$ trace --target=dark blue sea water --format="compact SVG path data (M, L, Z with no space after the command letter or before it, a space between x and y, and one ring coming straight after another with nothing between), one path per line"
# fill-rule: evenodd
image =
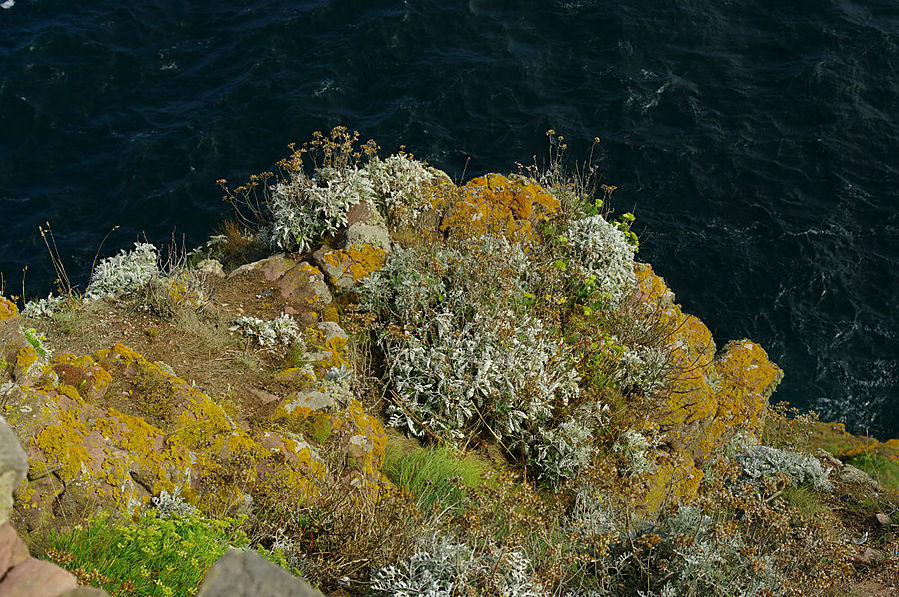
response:
M312 131L346 123L393 152L400 144L455 176L513 170L514 164L545 156L547 128L567 136L572 156L584 159L593 136L602 138L598 155L606 183L617 185L616 206L637 211L643 257L665 276L684 306L707 322L719 342L748 336L762 343L787 373L777 397L878 436L899 436L899 3L895 0L766 2L754 0L281 1L119 1L6 0L0 10L0 270L6 274L7 292L17 292L25 264L28 295L46 294L53 278L37 226L49 219L69 272L83 282L103 236L116 225L102 252L112 254L140 237L163 242L175 230L194 245L205 239L225 211L215 181L266 169L285 153L287 142L306 140Z

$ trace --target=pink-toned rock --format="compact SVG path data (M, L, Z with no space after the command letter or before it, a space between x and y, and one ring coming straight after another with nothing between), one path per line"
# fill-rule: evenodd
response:
M347 214L347 225L348 227L358 223L363 223L367 224L377 217L377 210L367 201L362 201L350 207L350 208Z
M8 571L0 584L0 597L56 597L77 587L76 577L65 570L49 562L32 558L28 558Z
M852 563L858 566L869 566L877 564L881 562L885 559L884 554L868 547L865 547L863 552L855 554L852 558Z
M301 308L321 310L332 302L333 298L325 281L323 273L317 268L307 263L302 262L284 274L278 283L283 297L296 303Z
M888 526L891 524L891 520L889 516L884 513L876 513L876 519L879 524L883 526Z
M266 404L280 400L280 397L271 393L267 392L263 390L254 389L250 389L249 392L263 403Z
M230 273L228 277L231 278L253 271L257 271L263 274L266 279L271 282L281 278L284 274L295 266L297 262L282 254L278 254L268 258L248 264L242 265Z
M21 539L11 524L7 523L0 527L0 579L4 576L9 569L14 567L29 558L29 552L27 547Z

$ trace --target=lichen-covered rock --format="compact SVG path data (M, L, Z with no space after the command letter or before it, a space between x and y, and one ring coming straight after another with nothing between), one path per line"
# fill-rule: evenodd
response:
M14 433L4 417L0 417L0 525L6 524L9 519L12 508L12 498L13 492L20 482L24 480L28 471L28 458Z
M307 414L302 417L308 416L308 413L321 411L326 412L333 410L337 404L337 398L332 394L313 389L299 392L292 395L280 405L279 409L283 409L284 416L293 416L295 412L303 412L297 409L308 409Z
M359 222L349 226L346 232L345 248L350 249L357 247L368 247L389 253L391 249L391 243L388 229L383 225L376 225Z
M308 349L307 357L319 378L325 377L330 371L349 371L350 367L347 344L349 335L337 324L333 322L320 322L315 325L304 330L303 336Z
M650 266L643 264L636 267L639 298L659 311L662 323L669 329L668 344L676 375L671 390L646 425L659 433L660 439L670 450L665 462L657 464L656 470L646 475L647 488L644 499L645 508L652 510L662 506L666 500L687 501L694 496L702 476L700 465L713 454L721 450L738 431L753 437L759 437L770 396L783 376L783 372L769 360L764 350L752 341L744 340L729 343L718 355L710 330L697 318L684 313L674 301L674 295L661 278L653 273Z
M240 266L231 272L228 277L233 278L251 272L258 272L262 274L266 280L271 282L280 279L285 273L293 268L297 265L296 261L287 257L283 254L277 254L268 258Z
M163 491L178 494L202 510L219 512L251 500L254 490L274 484L300 499L315 494L331 473L309 441L330 442L328 450L348 455L340 470L350 469L363 486L370 484L374 493L382 482L380 474L385 437L379 422L365 414L342 384L327 384L307 395L288 414L272 419L272 424L248 432L233 420L214 400L161 364L152 362L125 345L117 344L90 357L63 353L52 362L59 375L45 376L37 387L24 388L21 402L5 405L10 423L27 450L31 471L24 484L19 473L10 477L10 486L18 484L17 497L25 521L31 529L44 525L60 507L67 510L87 503L118 513L133 513ZM311 329L323 347L330 346L345 357L346 334L338 325L325 322ZM116 387L112 394L103 388Z
M320 314L332 302L333 298L325 281L324 276L318 268L306 262L302 262L290 269L277 281L282 297L297 304L301 310L311 310Z
M95 403L104 397L112 380L111 375L100 365L87 355L78 356L73 353L64 353L53 358L51 366L58 377L60 383L69 385L78 389L79 394L89 402Z
M39 525L50 516L57 501L103 504L114 512L133 512L162 491L177 492L190 502L212 511L240 501L263 479L276 479L299 497L314 491L326 473L324 465L311 454L301 437L282 436L275 430L265 430L252 437L238 425L212 399L158 363L153 363L120 343L96 353L95 358L61 354L56 366L66 366L56 386L28 390L26 404L7 405L8 416L28 449L32 471L30 481L19 488L19 499L30 525ZM133 399L134 413L88 403L75 386L64 383L66 377L93 374L90 383L79 384L87 393L93 392L102 373L108 371Z
M521 241L533 241L536 237L532 225L559 210L560 202L538 184L526 178L514 176L508 178L498 174L489 174L472 180L459 189L458 198L452 204L445 204L452 194L442 193L440 187L435 188L434 207L449 209L441 224L441 230L453 235L478 237L488 233L504 236L510 240Z
M365 243L351 245L345 249L335 249L325 246L313 253L313 259L325 274L329 282L338 290L348 290L367 277L384 266L389 252L378 246Z
M14 303L0 296L0 385L8 376L13 374L13 368L15 367L18 355L23 348L29 345L22 331L20 324L18 310Z
M313 260L327 277L329 283L338 290L348 290L357 283L383 267L391 250L390 233L383 219L374 206L369 201L363 201L352 206L347 215L347 228L341 239L339 244L333 246L324 245L313 254Z
M18 307L11 301L0 295L0 322L10 319L18 318Z

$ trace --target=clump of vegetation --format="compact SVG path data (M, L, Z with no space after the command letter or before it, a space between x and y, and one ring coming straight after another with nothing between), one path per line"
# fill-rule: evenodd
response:
M392 566L376 571L373 576L371 588L375 595L399 596L426 595L437 597L452 597L472 589L480 591L484 594L509 595L524 597L539 597L547 593L532 584L529 573L530 563L520 552L509 552L496 548L475 550L464 543L457 543L446 537L439 537L435 534L420 538L418 549L409 559L396 566Z
M240 521L233 519L211 519L197 515L161 517L151 510L133 523L115 523L105 514L99 513L82 525L75 526L71 531L52 533L45 557L75 574L80 583L98 586L116 596L139 595L166 597L194 594L205 572L230 546L245 548L249 545L247 537L240 529Z
M36 300L31 300L27 302L22 312L23 316L31 318L43 317L52 318L65 304L67 299L63 296L53 296L51 293L48 297Z
M741 465L745 474L754 479L769 477L780 474L786 477L792 484L797 485L808 483L817 489L824 490L832 490L832 483L828 480L828 475L817 458L809 454L804 454L792 451L764 446L755 446L746 449L735 456L735 460Z
M158 265L159 255L157 248L153 245L148 243L135 243L135 248L131 251L122 250L118 255L101 260L92 273L90 282L85 290L84 299L90 301L102 298L115 297L141 289L154 277L158 275L159 271Z
M571 222L567 230L567 236L572 248L571 254L575 269L591 284L595 284L610 301L619 302L634 288L635 278L633 269L634 251L627 239L626 233L610 223L599 214Z
M241 317L236 320L230 331L240 331L244 336L256 339L260 346L269 347L279 345L304 347L301 329L295 320L288 314L283 314L272 320L268 321L253 317Z
M449 446L422 448L409 452L388 443L383 472L393 483L410 491L420 511L430 513L432 508L446 509L457 511L463 507L466 500L465 488L475 488L487 481L484 477L488 470L486 466L471 457L460 456Z
M25 338L40 356L45 357L49 356L51 354L51 350L46 346L47 338L45 335L39 332L34 328L25 328L22 330Z
M755 419L727 450L721 445L743 422L716 395L729 382L714 366L714 341L697 319L685 317L660 279L633 263L639 245L630 212L614 218L608 206L613 187L598 184L593 165L571 172L562 167L563 138L552 135L549 169L522 169L521 175L485 175L461 187L405 152L381 159L373 142L358 146L359 135L340 127L305 144L277 165L280 172L257 175L225 195L240 211L203 249L161 267L154 247L144 244L100 263L84 298L131 297L151 321L140 324L155 347L168 340L156 326L187 332L210 296L204 276L187 266L205 255L233 264L286 250L293 261L348 240L350 209L377 224L391 250L382 267L337 297L327 317L352 332L345 356L311 368L309 351L319 348L299 322L270 306L234 320L232 330L248 338L243 356L208 348L222 368L238 359L251 366L255 392L228 385L227 397L253 393L251 408L236 403L225 412L231 430L248 421L254 432L279 431L265 441L293 446L277 457L295 457L316 472L302 488L265 473L251 460L222 448L215 479L199 479L196 506L166 491L152 499L156 510L129 525L98 516L71 531L55 535L48 556L115 594L191 594L203 570L230 544L258 549L324 589L383 595L580 595L617 597L695 595L832 595L843 589L852 550L843 509L851 506L856 519L895 509L887 497L855 497L812 455L801 427L772 410L760 439ZM246 484L252 514L244 521L203 517L204 494L228 488L231 474ZM359 408L352 425L310 405L361 397L368 409L411 436L402 449L386 441L380 424ZM104 398L123 406L130 389L155 401L139 413L163 420L170 407L153 376L138 374ZM56 318L69 304L45 298L25 313ZM856 453L848 460L887 476L885 463ZM284 408L284 394L301 387L311 404ZM725 373L737 376L763 358L754 352ZM893 530L884 527L878 540L885 546ZM662 487L651 500L647 488Z

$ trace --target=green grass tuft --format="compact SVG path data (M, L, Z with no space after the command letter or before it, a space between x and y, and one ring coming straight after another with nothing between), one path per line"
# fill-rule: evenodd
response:
M861 454L850 458L845 462L864 471L884 487L890 489L899 490L899 463L877 453L872 452Z
M405 450L397 443L388 443L383 472L392 482L409 490L421 511L427 515L437 506L457 512L464 508L465 494L464 488L475 488L484 482L483 473L487 472L488 466L472 456L459 456L451 448L444 446L433 448L418 448L411 451Z

